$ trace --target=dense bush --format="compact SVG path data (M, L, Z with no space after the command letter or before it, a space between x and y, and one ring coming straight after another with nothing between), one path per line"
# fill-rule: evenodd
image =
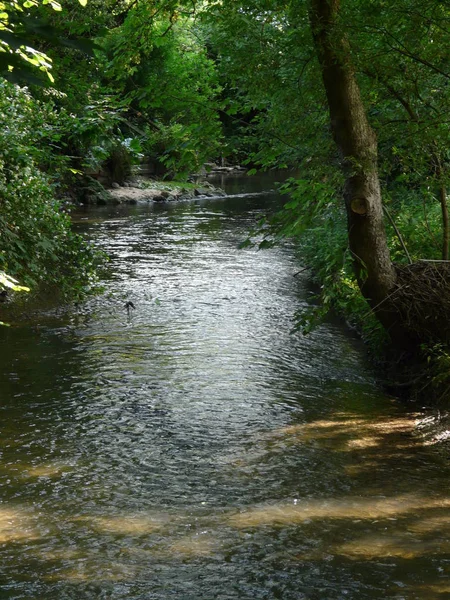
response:
M51 164L55 160L48 141L56 136L55 116L46 107L32 99L26 90L5 82L0 83L0 269L17 278L30 287L56 286L62 294L81 293L90 285L93 275L95 254L82 238L71 231L70 220L60 200L56 198L56 183L38 166Z

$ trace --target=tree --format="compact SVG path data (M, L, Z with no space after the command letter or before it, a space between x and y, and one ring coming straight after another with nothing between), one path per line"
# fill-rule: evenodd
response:
M356 274L361 291L378 315L380 320L388 330L398 324L398 316L387 301L396 283L396 273L392 264L386 238L378 169L378 157L376 136L368 121L352 63L349 44L339 26L339 16L340 0L311 0L309 13L313 38L321 70L329 108L332 133L341 156L341 162L345 177L344 197L348 221L349 247L354 259Z
M258 1L224 2L215 4L217 54L234 96L257 114L253 121L256 134L263 134L268 152L259 150L253 157L263 165L289 164L298 167L300 178L286 186L292 195L281 216L275 218L274 234L299 234L311 238L315 233L313 264L318 265L325 285L323 298L339 297L341 287L353 288L346 268L351 257L360 289L393 341L402 345L450 340L449 327L441 315L448 312L448 263L428 262L448 255L448 212L446 206L449 137L444 108L450 99L448 85L448 10L443 2L407 0L380 7L369 1L311 0L307 2ZM335 222L342 218L338 198L343 196L347 222L347 242L335 232ZM339 152L335 152L327 140L330 129ZM440 212L442 242L437 244ZM338 244L325 253L322 249L332 242Z
M11 0L4 2L0 2L0 74L6 79L13 82L41 83L40 79L36 77L35 73L44 72L52 83L54 81L51 71L51 60L46 53L38 49L35 44L36 38L46 39L54 44L71 43L67 40L61 39L57 32L46 23L39 19L37 10L42 6L58 11L62 10L60 3L55 0ZM77 0L82 6L86 6L88 0Z
M50 67L50 62L43 52L31 46L31 38L36 34L34 17L29 11L38 8L40 3L31 0L20 3L16 1L1 3L0 24L0 65L3 69L3 77L0 81L0 289L4 296L8 289L15 291L29 291L27 287L19 285L10 275L17 275L21 281L35 288L52 287L59 290L62 296L81 296L92 283L94 274L94 264L99 257L85 242L82 238L71 231L70 220L64 209L62 200L56 197L55 173L47 173L57 165L56 173L65 161L55 161L52 156L52 148L61 138L55 127L56 116L50 104L45 105L35 100L28 90L4 80L30 79L30 73L24 65L47 72ZM50 4L55 11L61 9L57 3L44 0L41 4Z
M377 140L369 124L352 63L350 47L340 20L340 0L311 0L309 11L313 39L320 65L328 102L332 132L342 157L342 164L346 178L344 194L348 220L349 244L354 259L358 281L362 292L384 326L389 331L394 342L402 346L406 344L437 341L448 343L450 339L450 330L442 315L449 302L450 292L446 279L449 273L448 263L429 266L423 262L397 271L392 263L384 229L382 203L378 173ZM437 148L433 153L436 175L441 180L440 199L443 217L443 255L445 260L448 256L448 215L441 160ZM446 76L445 72L427 59L411 53L404 43L399 50L410 59ZM414 122L419 120L403 100L402 104ZM402 96L397 95L397 100L402 101Z
M192 5L186 10L178 3L164 3L142 2L136 4L127 11L122 24L109 34L103 41L106 58L104 83L119 91L128 108L128 118L145 133L142 137L144 151L163 162L171 171L186 174L196 170L216 152L221 135L217 112L220 89L214 63L207 55L202 33L196 25L192 15Z

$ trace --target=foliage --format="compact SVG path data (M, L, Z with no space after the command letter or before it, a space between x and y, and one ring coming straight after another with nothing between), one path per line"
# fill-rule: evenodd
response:
M9 289L15 292L30 292L30 287L20 285L18 281L4 272L5 271L0 271L0 292L2 296L2 299L5 299ZM9 326L9 324L2 321L0 321L0 326Z
M81 293L92 281L95 254L78 235L71 232L69 216L64 212L61 201L55 199L55 188L48 176L38 168L38 163L42 158L42 150L38 144L42 138L47 139L47 123L40 121L43 117L39 106L27 92L11 84L5 82L0 84L0 167L0 270L11 276L16 276L28 286L35 287L38 283L58 287L63 294L71 292Z
M58 90L33 90L33 95L46 103L50 98L60 116L64 142L60 148L61 154L72 157L72 168L80 170L95 170L116 159L121 151L125 165L137 161L141 153L164 163L167 170L186 176L218 152L221 131L218 112L220 90L213 61L208 58L202 36L190 10L183 10L174 2L165 3L158 7L151 2L91 2L81 11L74 0L66 3L64 13L54 13L49 26L80 46L80 40L94 40L95 57L78 52L76 48L43 43L41 49L46 51L53 62L53 73Z
M18 292L29 292L31 289L25 286L21 286L18 281L4 272L0 270L0 287L4 290L9 289Z
M298 182L289 182L285 189L291 195L282 212L263 225L258 234L264 234L263 246L286 236L298 239L303 257L321 282L322 308L313 314L299 315L299 324L305 332L330 303L365 328L369 309L361 299L352 272L352 258L346 248L346 222L338 200L342 193L342 180L334 175L342 162L331 142L329 119L319 66L314 51L307 12L307 3L247 0L238 2L224 1L212 3L205 20L211 46L217 58L222 86L228 95L228 112L242 120L249 119L249 128L257 143L250 160L263 168L288 165L298 168ZM408 0L382 6L367 0L350 0L344 4L335 33L346 37L368 115L378 139L381 176L391 257L398 262L445 257L445 226L443 201L449 184L449 136L447 112L449 98L448 8L444 2Z
M0 160L0 269L19 278L28 286L56 285L65 293L82 291L91 281L96 256L77 235L73 234L61 199L67 191L77 189L81 199L91 174L107 168L112 181L122 182L144 153L159 159L169 169L185 175L197 168L217 150L220 133L216 97L220 91L213 62L207 56L200 31L196 29L191 7L185 9L177 2L165 3L158 7L149 2L135 2L67 0L63 6L48 0L14 1L0 4L0 72L6 80L42 83L36 75L43 71L57 87L30 87L29 91L4 82L0 84L1 153Z
M208 43L217 60L221 83L225 91L224 108L231 133L244 133L242 143L248 148L250 135L252 151L251 162L265 169L269 168L298 165L314 156L317 160L328 159L331 145L326 125L328 116L324 108L324 97L311 43L305 3L265 2L252 1L237 2L227 1L221 2L211 2L203 17L208 34Z
M447 347L446 347L441 344L436 344L430 347L424 345L422 349L426 356L433 374L432 382L435 386L450 385L450 354Z
M116 89L120 90L128 106L128 115L142 131L141 143L145 154L158 158L172 171L187 174L197 169L217 150L220 137L220 126L217 114L219 87L214 64L207 56L200 32L191 18L177 13L153 18L150 4L142 3L128 13L123 26L112 32L103 42L107 57L106 76Z
M50 57L43 51L37 48L34 42L37 35L50 41L54 44L64 42L59 37L56 31L48 27L46 23L38 19L36 10L41 7L50 8L56 11L62 11L62 6L55 0L11 0L0 3L0 72L3 77L15 82L22 80L38 83L42 82L34 75L35 71L45 73L50 81L54 81L51 71L52 66ZM87 0L78 0L82 6L86 6Z

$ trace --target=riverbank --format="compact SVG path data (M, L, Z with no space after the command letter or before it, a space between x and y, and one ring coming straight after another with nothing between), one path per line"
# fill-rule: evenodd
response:
M124 203L131 204L144 204L152 202L173 202L189 200L199 197L207 198L210 197L219 197L227 195L222 189L218 188L207 182L203 182L196 184L168 181L169 182L141 179L127 181L123 186L116 184L108 191L111 203L120 204Z
M226 195L225 190L199 178L195 183L182 181L158 180L152 179L145 176L137 176L127 180L122 184L114 183L109 187L104 187L98 182L96 189L82 197L81 203L91 205L140 204L186 201L196 198L221 197Z

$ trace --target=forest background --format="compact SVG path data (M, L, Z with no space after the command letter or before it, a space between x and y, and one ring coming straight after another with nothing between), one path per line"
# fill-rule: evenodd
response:
M143 155L161 166L166 175L182 180L206 163L222 160L256 169L285 169L294 174L280 186L287 199L283 210L261 223L249 238L264 248L287 237L296 239L302 259L320 286L316 305L296 316L296 327L306 333L333 307L362 332L374 351L396 348L389 363L422 365L419 385L440 400L448 398L450 388L448 256L450 235L447 196L449 182L450 12L446 3L433 0L359 0L235 1L67 0L61 5L50 0L0 1L0 286L4 291L19 284L40 292L58 289L62 298L79 299L95 287L95 272L103 259L71 229L68 213L72 201L85 201L100 189L92 174L103 167L121 184ZM400 374L401 386L411 383L410 369Z

